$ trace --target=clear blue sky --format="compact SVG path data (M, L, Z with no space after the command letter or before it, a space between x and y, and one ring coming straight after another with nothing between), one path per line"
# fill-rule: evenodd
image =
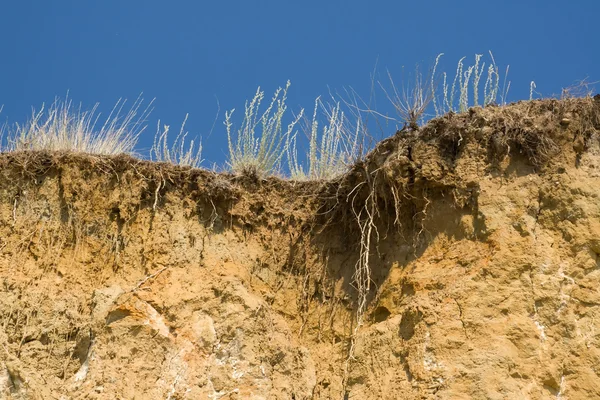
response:
M511 100L529 98L529 81L535 80L539 92L548 96L581 79L600 80L600 0L560 1L387 1L323 0L284 1L236 0L224 1L88 0L6 0L0 8L0 103L5 106L0 118L12 122L23 122L31 113L31 109L69 92L70 98L88 108L100 101L100 110L106 113L120 97L133 101L141 91L146 99L156 98L155 107L139 145L141 152L151 144L158 118L177 129L187 113L189 134L203 136L205 164L223 163L227 149L222 112L234 107L239 111L260 84L268 96L290 78L289 106L294 110L312 107L315 96L327 94L327 87L338 90L350 85L365 97L369 95L370 75L377 61L380 73L387 69L398 77L403 66L411 70L418 63L429 67L438 53L445 53L442 69L453 74L458 58L492 50L501 69L510 64ZM217 98L222 110L212 135L208 138L217 110ZM383 96L377 100L385 108Z

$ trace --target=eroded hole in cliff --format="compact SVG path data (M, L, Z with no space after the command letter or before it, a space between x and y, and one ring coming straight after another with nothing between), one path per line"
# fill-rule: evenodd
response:
M379 306L373 311L372 316L374 322L379 323L377 322L382 322L388 319L391 314L391 313L388 308L387 308L383 306Z
M416 327L423 318L423 314L418 310L409 309L402 314L402 318L400 322L399 329L399 334L403 340L408 341L414 336Z

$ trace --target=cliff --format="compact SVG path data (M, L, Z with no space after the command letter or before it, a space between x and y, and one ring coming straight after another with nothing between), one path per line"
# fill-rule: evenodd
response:
M542 100L445 115L416 130L404 129L380 144L338 181L302 182L229 175L148 162L126 156L110 157L70 153L17 152L0 154L0 394L8 399L487 399L600 399L600 288L600 98Z

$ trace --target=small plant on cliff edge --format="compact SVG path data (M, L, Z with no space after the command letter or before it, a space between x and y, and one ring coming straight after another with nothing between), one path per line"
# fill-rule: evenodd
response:
M264 92L259 88L251 101L245 103L245 112L241 127L233 134L231 117L235 109L225 113L225 123L227 132L229 151L229 166L234 173L256 176L265 176L276 171L286 150L288 139L292 134L294 127L303 115L303 109L287 127L284 132L283 127L283 117L287 108L286 102L288 89L290 85L289 80L284 88L277 88L268 108L259 116L259 111L261 103L264 97ZM256 134L257 126L260 130L260 136Z
M312 121L305 129L309 140L309 149L306 170L298 160L296 136L289 136L286 148L289 168L292 179L304 180L332 179L344 173L352 162L356 161L358 154L358 137L360 125L360 121L357 122L357 128L354 132L341 108L339 102L332 106L328 107L318 97L315 102L315 106ZM319 108L326 117L326 122L323 126L320 134L320 127L317 119Z
M476 53L474 66L465 66L463 62L466 57L462 57L458 62L454 78L450 87L447 75L444 71L442 74L442 88L441 103L438 102L438 98L434 95L432 98L435 114L435 116L440 116L448 112L466 112L470 106L469 93L472 92L472 102L471 106L485 106L496 103L498 95L500 95L502 105L506 104L506 100L510 86L510 81L507 81L509 66L506 69L501 93L500 91L500 78L499 69L491 52L489 52L491 61L486 70L485 63L480 63L482 55ZM436 58L430 81L431 92L435 94L436 84L436 71L440 58L445 54L441 53ZM481 95L479 87L480 81L485 74L486 78L483 89L483 99L482 104L479 104L479 96ZM487 74L483 73L487 70Z
M450 84L448 75L443 71L440 77L436 74L440 60L444 54L440 53L436 58L434 65L429 74L424 77L417 66L413 77L402 79L400 90L396 85L389 70L388 72L389 88L382 82L378 81L379 86L396 111L401 120L410 128L415 129L431 115L438 117L449 112L466 112L470 106L485 106L496 103L498 96L500 96L500 104L505 105L510 83L507 79L509 67L507 66L502 87L500 88L500 73L492 53L490 51L490 62L488 66L481 62L482 54L476 54L474 65L464 65L465 56L458 61L454 78ZM367 112L383 117L387 120L395 120L368 108ZM433 112L428 114L429 105L433 103ZM485 76L482 92L479 85Z
M422 74L417 66L415 70L414 83L405 83L404 78L400 92L397 88L389 71L387 72L391 87L390 93L380 81L379 83L381 88L390 102L394 107L397 113L408 126L413 129L418 128L418 123L424 120L425 112L433 98L432 88L429 87L424 83Z
M164 124L162 133L160 133L160 121L159 119L153 145L150 151L150 156L151 160L167 162L183 166L190 166L194 168L200 168L202 161L202 144L200 139L193 139L186 145L186 138L189 132L184 132L185 123L187 122L188 115L186 114L179 133L176 137L171 147L169 147L167 139L168 139L169 126Z
M133 152L139 136L144 129L143 123L149 114L152 101L143 112L139 113L143 100L139 96L124 117L119 118L126 102L119 100L115 105L100 129L96 131L96 125L100 117L96 112L98 103L89 111L82 111L80 106L74 110L71 102L68 98L63 101L56 99L46 112L43 105L39 112L34 112L32 118L22 126L17 124L15 130L8 130L8 151L30 150L73 151L87 153L108 155Z

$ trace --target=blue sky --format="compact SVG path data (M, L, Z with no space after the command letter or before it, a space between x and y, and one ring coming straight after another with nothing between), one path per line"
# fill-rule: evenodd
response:
M598 28L600 4L599 0L561 1L357 1L353 0L251 1L58 0L54 1L13 0L3 2L0 11L0 104L5 106L0 118L12 122L24 122L35 108L69 92L70 98L88 108L100 101L100 111L107 113L119 98L134 100L142 91L146 100L156 98L154 110L138 146L141 154L152 144L157 118L177 129L188 112L187 129L192 136L203 136L205 164L223 164L227 150L225 130L222 123L224 111L235 107L239 112L260 84L268 98L275 89L290 79L289 106L291 110L311 109L316 96L351 86L361 95L368 97L371 74L376 64L381 75L387 69L400 80L403 65L410 71L417 64L430 67L438 53L445 53L441 69L454 74L457 59L492 50L501 70L510 63L511 100L529 98L529 81L536 81L538 91L547 96L560 92L561 88L587 77L592 81L600 79L600 45ZM377 100L382 112L387 112L384 95L379 94ZM220 112L214 129L210 135L219 102Z

